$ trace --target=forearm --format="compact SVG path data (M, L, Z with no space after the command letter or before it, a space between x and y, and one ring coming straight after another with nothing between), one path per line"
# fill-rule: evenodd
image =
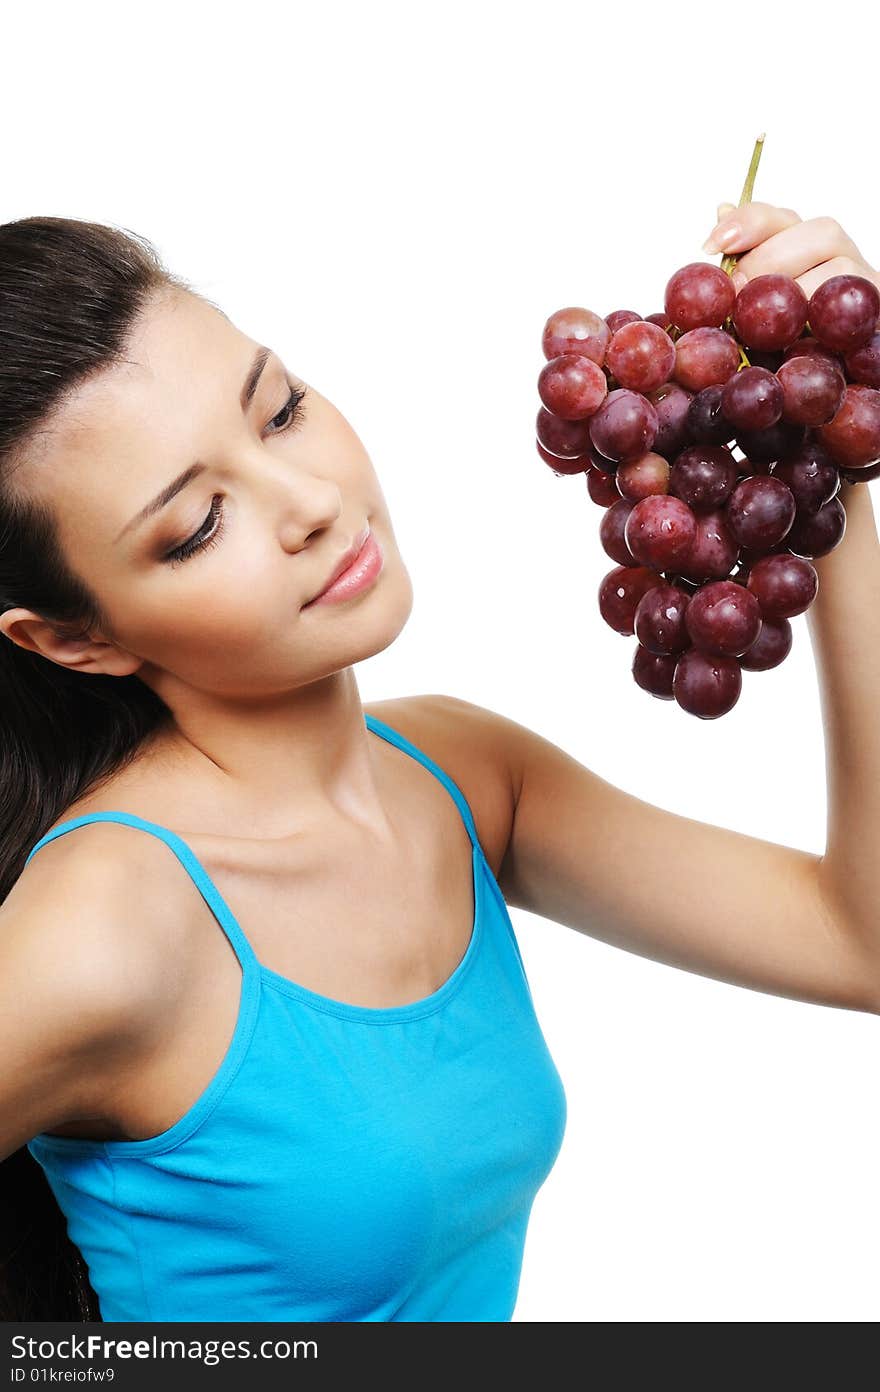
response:
M846 533L834 551L813 561L819 577L818 595L806 615L816 662L825 735L826 775L828 802L826 851L818 870L826 898L865 939L880 951L880 676L880 551L870 484L848 485L842 482L840 498L847 511Z

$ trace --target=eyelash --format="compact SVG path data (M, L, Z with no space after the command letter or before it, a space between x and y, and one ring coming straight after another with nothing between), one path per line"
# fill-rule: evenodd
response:
M223 533L224 525L222 495L216 495L212 500L210 512L197 532L180 545L161 558L173 568L196 553L206 550L218 543ZM307 389L303 387L293 389L285 405L270 422L272 424L288 412L287 424L271 433L278 435L290 431L298 422L300 413L299 409Z

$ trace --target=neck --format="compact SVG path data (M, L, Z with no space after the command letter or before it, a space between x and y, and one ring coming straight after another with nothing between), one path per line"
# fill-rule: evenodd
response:
M382 835L390 833L376 755L376 742L366 726L354 670L350 667L265 702L241 704L190 690L186 704L172 709L176 721L161 746L162 759L185 779L208 830L241 827L242 834L269 837L314 830L342 821Z

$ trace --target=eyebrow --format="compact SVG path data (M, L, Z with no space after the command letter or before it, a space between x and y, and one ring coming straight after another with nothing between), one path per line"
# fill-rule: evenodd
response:
M166 486L129 521L116 536L115 542L163 509L180 492L206 469L206 465L200 461L195 461ZM266 363L272 352L270 348L259 345L240 393L241 411L246 411L255 393Z

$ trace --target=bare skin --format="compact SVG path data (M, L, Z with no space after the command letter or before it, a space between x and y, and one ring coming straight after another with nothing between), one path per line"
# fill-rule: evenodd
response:
M352 665L392 643L411 611L412 590L372 466L351 427L325 399L311 391L300 429L277 436L271 426L287 395L280 363L267 370L246 416L237 398L256 344L198 300L177 296L152 306L131 342L133 366L115 369L73 397L43 449L19 471L22 487L53 499L68 554L108 607L113 633L66 641L29 610L9 610L0 619L8 637L72 667L121 675L136 671L171 707L174 728L132 767L64 815L100 808L134 811L181 834L212 875L265 966L335 999L373 1006L401 1004L429 995L451 974L467 948L473 917L469 847L455 804L428 771L366 730ZM673 814L616 789L534 730L449 696L412 697L367 707L449 771L471 804L483 848L507 903L683 969L802 1000L880 1013L880 943L876 923L880 861L873 843L880 820L880 745L875 710L880 674L880 548L867 484L842 492L848 523L845 544L817 562L821 590L807 618L821 680L829 780L828 848L822 857ZM45 846L17 882L6 904L25 907L41 873L63 888L81 884L83 857L97 867L125 859L120 905L132 900L135 930L123 946L140 955L153 985L147 1024L125 1058L103 1050L88 1101L56 1118L73 1134L140 1139L171 1127L210 1081L233 1031L241 975L230 947L167 846L128 828L88 826ZM747 279L771 269L796 276L807 291L844 269L879 280L838 224L755 203L737 211L733 250ZM344 605L301 610L368 518L386 555L376 585ZM196 456L211 466L149 531L114 540L129 518ZM160 554L195 531L222 492L230 524L216 547L169 571ZM65 1041L43 1050L32 1023L28 1050L57 1073ZM9 1040L25 1032L28 1015L20 1006ZM10 1103L12 1145L20 1133ZM847 635L861 635L855 656Z
M197 831L202 808L187 809L187 785L173 783L150 759L72 806L61 820L102 809L130 811L178 831L208 871L266 968L334 999L375 1007L402 1004L431 994L450 976L468 947L474 915L470 841L456 806L435 777L403 752L373 734L379 788L398 827L398 845L386 847L340 818L323 836L308 833L268 838ZM162 1133L184 1114L210 1081L231 1039L237 1017L241 980L240 966L215 919L170 849L141 832L113 824L82 828L43 847L30 865L46 856L42 872L73 880L73 861L113 855L125 864L129 894L148 893L152 911L147 922L132 916L132 928L153 934L154 972L162 959L166 975L150 1024L136 1051L119 1057L107 1051L94 1075L95 1114L51 1127L51 1134L109 1139L138 1139ZM498 873L514 815L509 780L499 778L500 762L467 750L460 724L451 720L441 698L419 697L369 703L363 708L406 736L449 772L468 799L489 866ZM25 892L23 875L12 893Z
M190 804L204 830L245 825L256 837L326 829L328 820L342 817L390 845L394 833L377 785L372 742L365 731L351 665L381 651L397 637L412 609L412 589L375 471L351 425L316 389L309 389L296 418L284 412L294 378L273 354L244 413L238 396L258 345L198 297L176 292L153 305L132 337L125 363L80 388L44 438L40 454L28 459L15 475L16 487L52 504L67 557L106 605L113 632L67 641L31 611L13 608L2 616L3 630L14 640L76 671L137 676L163 699L174 715L174 731L151 756L192 785ZM384 553L384 566L372 589L343 604L304 608L369 520ZM216 543L172 567L161 558L209 521L212 498L223 498L223 529ZM122 531L141 508L196 458L209 466L157 515L128 533Z
M60 821L99 809L129 810L178 832L203 861L264 965L321 993L362 1005L393 1005L429 995L450 975L466 950L473 922L470 841L450 795L426 768L366 729L353 666L392 643L411 613L412 589L375 471L355 431L331 403L310 387L294 425L280 432L292 383L277 356L269 358L246 414L238 398L258 345L198 298L177 292L155 303L130 341L128 360L81 389L54 422L40 453L18 470L16 486L53 500L67 555L107 605L113 632L67 641L30 610L7 610L1 624L11 639L75 670L124 675L135 672L162 697L174 714L174 729L151 744L132 766L68 808ZM174 933L161 945L174 969L143 1056L103 1079L101 1114L56 1127L59 1134L141 1138L169 1127L207 1084L230 1039L238 1006L240 968L220 928L169 848L142 833L119 825L81 828L41 849L10 894L23 898L38 876L70 874L74 858L116 853L144 874ZM506 781L469 777L435 702L413 699L367 706L432 754L470 793L488 854L499 864L512 818ZM304 608L368 520L384 554L383 570L371 587L345 602ZM225 523L220 542L172 568L160 558L200 528L217 494L224 494ZM197 457L209 467L154 518L119 537L131 517Z

